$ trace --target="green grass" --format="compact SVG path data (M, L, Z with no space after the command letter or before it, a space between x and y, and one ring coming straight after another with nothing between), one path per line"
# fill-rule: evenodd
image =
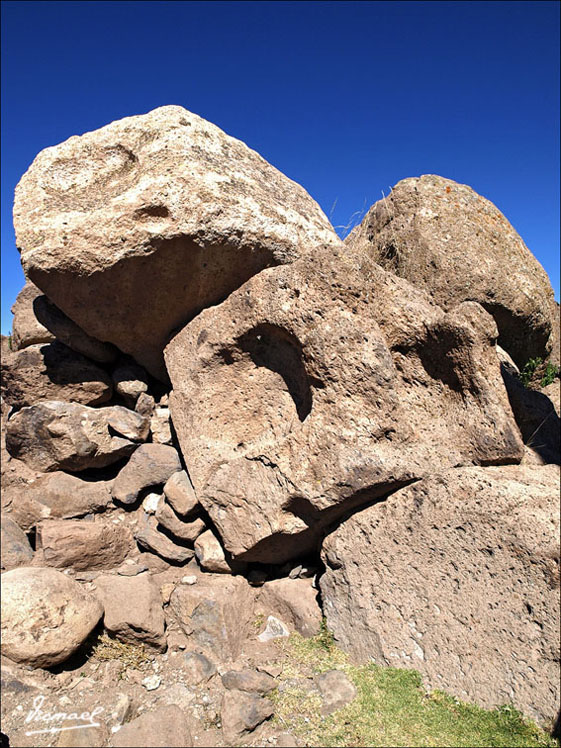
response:
M542 358L538 357L529 359L523 368L520 374L520 381L527 387L531 384L535 386L539 380L539 386L543 388L552 383L559 374L559 367L549 362L545 365Z
M283 691L277 690L272 697L276 704L276 721L280 727L299 737L309 746L436 746L459 747L508 746L513 748L539 746L556 748L559 743L512 708L507 706L491 711L458 700L440 691L427 694L422 686L421 677L417 671L382 667L372 664L353 667L345 654L336 648L325 627L318 636L306 640L296 634L279 644L284 658L282 680L306 677L335 668L345 671L357 688L357 696L352 703L326 717L321 715L321 701L317 692L308 693L296 683Z

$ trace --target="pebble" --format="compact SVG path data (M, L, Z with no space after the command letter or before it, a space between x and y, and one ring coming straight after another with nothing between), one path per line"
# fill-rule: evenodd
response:
M142 685L149 691L156 690L161 684L161 678L156 675L151 675L153 676L148 676L142 680Z
M185 576L181 579L181 583L184 584L189 585L193 585L197 583L197 577L194 575L187 575L189 576Z

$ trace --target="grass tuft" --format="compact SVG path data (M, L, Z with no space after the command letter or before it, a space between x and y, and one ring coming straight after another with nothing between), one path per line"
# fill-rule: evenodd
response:
M459 700L440 691L426 692L418 671L383 667L373 664L358 666L351 664L347 655L337 648L324 623L320 633L312 639L304 639L296 634L278 644L285 658L281 679L288 682L271 694L276 706L274 718L280 728L298 736L308 746L369 746L448 746L467 747L556 748L559 743L509 705L491 711ZM328 716L321 716L321 699L318 692L310 688L314 675L333 669L342 669L357 687L357 695L352 703Z
M118 661L121 665L123 669L132 668L139 670L143 670L151 660L151 656L146 651L143 645L135 645L122 642L116 639L111 638L106 634L102 634L95 643L92 649L92 657L101 662L106 661Z

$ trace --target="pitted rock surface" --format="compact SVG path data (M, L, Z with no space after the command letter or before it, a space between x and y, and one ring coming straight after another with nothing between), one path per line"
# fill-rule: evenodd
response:
M205 307L214 304L265 267L292 261L324 241L336 245L341 243L324 214L304 189L287 178L242 142L225 134L216 126L178 106L164 106L144 115L129 117L41 151L16 188L14 223L23 264L30 278L76 323L99 341L109 341L144 365L152 374L166 379L161 353L170 334Z
M387 196L373 205L360 225L352 231L345 241L350 250L363 249L387 270L428 291L443 309L450 309L464 301L476 301L494 316L499 330L499 344L508 351L521 368L530 357L545 357L554 348L559 359L558 309L547 274L504 215L490 201L479 195L470 187L436 175L401 180Z
M559 701L559 467L541 466L468 467L448 471L396 492L387 500L358 513L325 539L322 554L327 570L320 582L327 624L339 644L359 661L420 670L427 684L491 709L507 702L541 722L555 718Z
M466 303L446 314L422 292L376 265L361 253L343 254L328 249L312 264L304 259L292 265L268 269L252 279L220 305L204 311L171 340L164 354L173 386L170 403L174 425L198 500L209 513L228 552L246 561L281 562L312 549L325 526L343 513L436 470L457 465L520 462L524 448L511 413L495 350L496 324L478 303Z

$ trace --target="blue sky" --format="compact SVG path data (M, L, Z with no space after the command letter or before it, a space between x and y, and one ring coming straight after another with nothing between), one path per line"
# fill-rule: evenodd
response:
M23 281L11 223L13 189L39 150L118 119L168 104L180 104L241 139L309 191L336 225L346 225L354 213L368 207L400 179L431 172L468 184L495 203L509 219L547 271L559 299L559 2L203 2L3 1L2 10L2 333L10 332L10 308Z

